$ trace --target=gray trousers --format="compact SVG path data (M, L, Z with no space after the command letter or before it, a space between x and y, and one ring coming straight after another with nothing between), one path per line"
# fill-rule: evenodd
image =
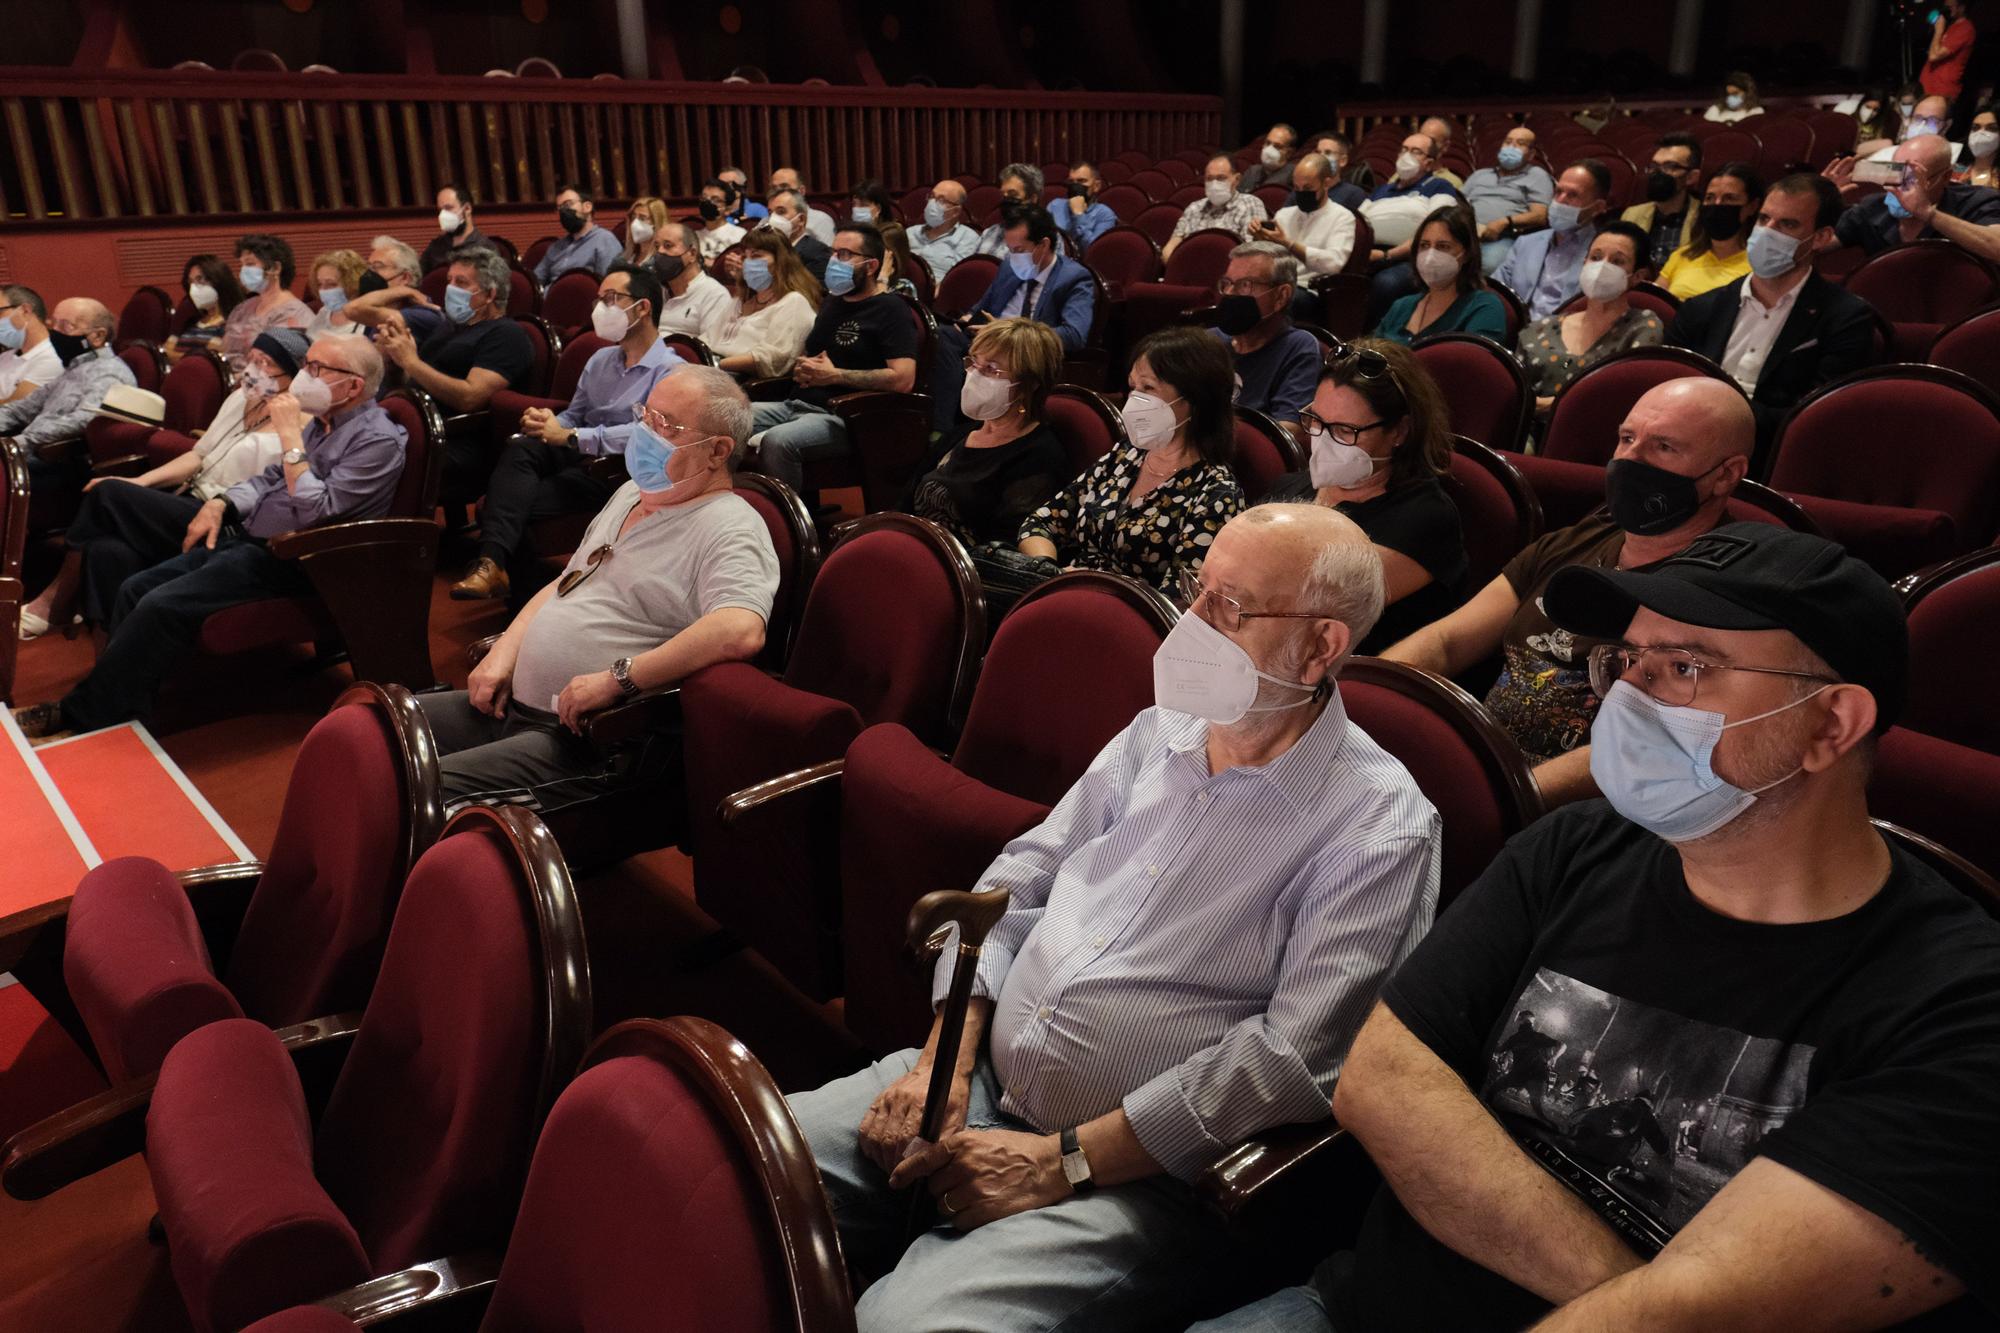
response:
M1186 1184L1167 1176L1097 1190L1007 1217L963 1234L941 1224L904 1246L910 1195L889 1191L886 1174L859 1151L858 1125L876 1096L915 1065L919 1052L912 1048L791 1100L791 1107L815 1155L849 1262L864 1271L892 1270L862 1293L856 1311L860 1333L1106 1333L1180 1326L1226 1291L1236 1263L1231 1240ZM999 1110L1000 1089L988 1063L982 1060L971 1083L967 1127L1031 1130Z
M599 755L589 743L562 726L555 714L510 701L504 717L496 719L471 707L467 690L417 695L432 731L440 756L441 794L447 803L481 799L527 804L545 812L600 796L618 786L624 777L620 766Z

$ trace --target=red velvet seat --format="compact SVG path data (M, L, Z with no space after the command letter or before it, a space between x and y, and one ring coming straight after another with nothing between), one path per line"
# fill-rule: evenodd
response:
M540 317L525 314L510 316L528 338L532 358L530 370L522 382L523 391L535 395L546 393L551 383L555 365L562 349L563 338L554 332L550 325Z
M1781 425L1774 444L1769 484L1799 500L1830 537L1843 541L1841 520L1848 516L1821 507L1819 499L1946 514L1952 519L1958 551L1988 545L2000 528L2000 401L1970 378L1933 366L1891 366L1863 371L1821 388L1796 406ZM1893 442L1893 454L1884 454L1884 442Z
M1042 417L1064 445L1073 476L1083 472L1117 445L1127 441L1118 408L1100 392L1078 386L1060 385L1049 391Z
M1992 266L1956 244L1938 237L1892 247L1871 257L1847 276L1845 287L1865 300L1896 327L1903 359L1923 360L1943 328L1974 313L2000 295L2000 280Z
M132 475L164 462L194 446L193 432L206 428L214 418L229 390L230 374L219 356L209 348L195 348L184 353L166 374L159 387L165 405L160 427L156 428L103 416L93 418L86 427L85 438L93 471L101 475Z
M971 311L985 295L1000 270L1000 261L992 256L973 254L953 265L937 283L931 308L942 318L948 320Z
M751 785L840 758L863 726L900 722L931 744L945 744L962 717L979 650L986 638L984 599L969 558L956 540L932 523L906 515L882 513L860 519L828 555L812 585L786 672L777 679L746 663L711 667L688 678L681 690L689 833L697 899L710 914L758 949L803 991L825 998L838 993L837 886L827 850L834 846L835 815L829 803L803 797L724 818L723 803Z
M1519 451L1525 441L1534 406L1534 394L1513 352L1483 335L1451 331L1424 338L1412 348L1418 361L1437 383L1447 402L1452 433L1495 449Z
M1154 206L1154 202L1145 191L1129 183L1112 182L1108 168L1110 164L1100 164L1099 169L1108 183L1099 193L1097 201L1113 212L1121 223L1131 224L1143 213Z
M1291 434L1264 412L1239 406L1235 410L1235 445L1231 468L1248 504L1256 504L1283 475L1304 471L1306 463L1300 447Z
M1200 288L1205 295L1210 294L1227 269L1230 251L1242 242L1234 232L1217 228L1205 228L1186 235L1166 262L1162 282L1168 285Z
M2000 659L2000 548L1989 547L1917 574L1900 586L1908 615L1910 640L1908 698L1900 725L2000 756L2000 702L1989 689L1964 689L1968 671L1983 672L1986 665Z
M1292 191L1289 185L1266 185L1258 188L1252 192L1257 199L1265 205L1267 216L1274 216L1278 209L1286 206L1289 202Z
M1187 234L1166 261L1161 281L1127 286L1122 304L1124 334L1128 345L1134 345L1150 332L1180 319L1187 312L1214 304L1216 283L1226 271L1229 251L1240 243L1233 232L1210 228Z
M601 279L588 269L571 269L560 274L546 286L540 299L539 314L560 337L566 340L592 327L592 313Z
M1854 117L1846 113L1822 109L1809 111L1803 116L1814 135L1812 151L1806 163L1810 170L1822 170L1833 158L1853 153L1858 141L1858 125Z
M1475 594L1501 572L1507 562L1543 533L1543 517L1534 493L1512 463L1499 452L1475 441L1455 436L1450 474L1444 481L1458 511L1468 558L1467 589Z
M132 372L136 387L151 392L160 392L166 373L165 357L155 344L134 341L119 348L116 355Z
M533 273L546 255L547 251L552 248L558 238L552 235L537 238L520 257L520 268L529 274Z
M1739 162L1754 164L1762 158L1764 151L1762 143L1756 133L1742 127L1748 121L1741 121L1721 127L1695 131L1702 142L1704 163L1713 164L1709 169L1716 170L1726 163ZM1704 122L1711 127L1717 122Z
M1168 199L1177 188L1190 182L1175 179L1155 166L1137 169L1125 184L1131 187L1139 189L1152 201L1159 202Z
M1664 324L1670 325L1677 316L1682 302L1666 289L1649 282L1641 282L1633 285L1627 294L1631 306L1654 313ZM1560 314L1574 313L1583 309L1588 299L1580 294L1561 307Z
M1868 794L1870 813L1934 840L1967 859L1989 875L2000 876L2000 824L1993 816L2000 807L2000 755L1899 725L1880 736Z
M907 912L922 894L941 888L970 889L1008 840L1038 823L1133 716L1153 702L1152 658L1179 614L1160 592L1121 576L1081 571L1059 576L1025 594L1001 622L987 655L960 740L947 761L907 728L892 723L869 727L848 746L843 773L840 844L846 1025L878 1053L922 1043L930 1020L928 975L906 967L901 956Z
M1995 305L1965 317L1943 329L1930 348L1928 359L1930 363L1965 374L1979 382L1990 392L2000 395L2000 305Z
M374 994L359 1021L280 1035L244 1019L211 1024L182 1039L163 1064L147 1116L146 1153L176 1281L196 1330L233 1329L261 1316L418 1263L503 1245L518 1201L536 1131L584 1050L590 1021L589 975L574 892L553 841L529 811L475 806L460 813L413 869L398 908ZM353 1038L316 1124L294 1058L327 1049L336 1034Z
M1158 241L1139 227L1121 224L1106 231L1091 244L1086 255L1087 262L1110 288L1113 299L1117 299L1130 285L1157 280L1162 270Z
M1556 396L1537 457L1602 465L1609 462L1617 445L1617 431L1631 408L1648 390L1672 379L1701 374L1733 384L1719 367L1701 355L1678 348L1645 347L1614 355L1578 373Z
M1159 160L1155 164L1155 169L1169 178L1175 189L1191 185L1197 185L1201 178L1201 169L1178 156Z
M976 229L982 229L996 220L1003 197L999 188L989 183L982 183L968 189L965 205L967 223Z
M1805 513L1814 528L1892 581L1950 558L1965 549L1953 516L1942 511L1837 499L1788 491L1781 494Z
M120 347L135 341L162 346L172 334L174 301L165 291L154 285L141 285L135 289L119 312L113 338L113 347Z
M1739 123L1749 128L1760 142L1761 152L1755 163L1766 181L1775 181L1790 170L1803 169L1813 156L1814 136L1811 124L1793 112L1756 114Z
M545 395L535 395L508 389L496 391L489 403L488 418L495 450L503 446L519 429L520 417L531 407L543 407L554 412L566 409L573 398L582 372L591 357L610 344L591 331L586 330L573 338L562 342Z
M1133 214L1129 219L1122 219L1122 225L1129 225L1142 233L1157 246L1163 246L1170 238L1189 200L1175 198L1166 202L1150 205ZM1200 186L1189 186L1176 194L1191 190L1195 198L1202 196Z
M703 340L693 335L679 332L666 332L662 336L668 350L690 365L714 366L718 363L715 354ZM928 275L927 267L918 265L919 275ZM923 282L928 281L927 276L913 276L913 281Z

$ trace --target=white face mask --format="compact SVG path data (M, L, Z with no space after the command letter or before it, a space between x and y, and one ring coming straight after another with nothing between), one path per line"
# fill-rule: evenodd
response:
M1398 178L1406 180L1413 178L1418 174L1422 164L1422 159L1416 154L1406 151L1399 154L1396 160L1396 170Z
M1609 301L1622 294L1628 289L1628 275L1625 270L1607 260L1594 260L1585 264L1579 276L1579 287L1587 298L1597 301Z
M1279 711L1309 704L1318 687L1287 680L1259 671L1247 651L1195 612L1184 613L1157 650L1154 659L1155 700L1157 705L1225 726L1234 724L1250 713ZM1260 680L1301 692L1305 696L1289 704L1254 707Z
M205 310L214 308L218 303L218 293L211 285L197 282L188 287L189 298L198 309Z
M1444 287L1453 283L1459 275L1462 265L1458 258L1443 250L1427 249L1418 252L1415 263L1418 274L1428 286L1435 288Z
M975 371L968 371L961 389L960 407L966 416L976 421L990 421L1005 415L1011 407L1016 386L1014 381L991 378Z
M439 211L437 218L439 230L445 233L456 233L463 225L463 217L458 211L444 209Z
M1974 157L1985 157L1993 154L2000 149L2000 130L1980 129L1968 134L1967 145Z
M1266 143L1260 153L1260 162L1267 168L1275 168L1281 166L1285 159L1283 151L1275 145Z
M628 310L601 301L593 308L592 319L593 331L601 338L609 342L621 342L630 331L632 320Z
M635 219L630 222L628 229L629 237L634 244L643 244L651 240L655 234L654 226L646 219Z
M1180 399L1165 401L1150 393L1135 390L1128 397L1120 413L1128 436L1134 446L1146 452L1163 446L1171 440L1178 425L1171 407Z
M1353 489L1366 483L1378 467L1387 465L1387 460L1377 460L1359 446L1339 443L1329 434L1321 433L1310 436L1309 476L1315 488Z
M1206 180L1204 184L1205 197L1210 204L1217 207L1226 206L1234 196L1235 191L1229 180Z
M302 371L293 377L290 392L302 411L309 416L322 417L332 409L332 394L329 386L312 374Z

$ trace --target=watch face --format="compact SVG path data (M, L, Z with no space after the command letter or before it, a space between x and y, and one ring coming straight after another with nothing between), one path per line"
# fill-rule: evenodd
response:
M1087 1162L1080 1151L1062 1157L1062 1167L1066 1180L1073 1185L1088 1180L1090 1173Z

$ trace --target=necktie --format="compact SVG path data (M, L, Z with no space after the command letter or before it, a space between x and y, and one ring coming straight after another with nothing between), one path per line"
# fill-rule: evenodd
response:
M1022 317L1033 319L1034 315L1034 304L1038 280L1030 278L1025 285L1022 309Z

